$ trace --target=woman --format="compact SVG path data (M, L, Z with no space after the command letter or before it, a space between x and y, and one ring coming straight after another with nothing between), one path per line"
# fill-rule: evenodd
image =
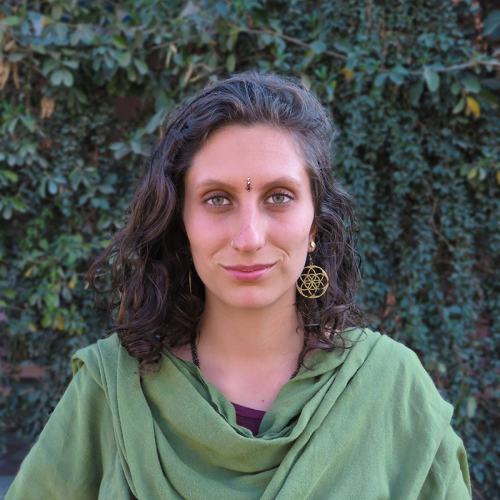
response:
M118 313L112 335L73 355L74 378L28 457L8 494L8 499L277 499L470 499L470 485L463 443L450 427L452 407L442 399L413 352L388 338L362 328L363 314L354 301L360 278L360 261L355 249L355 225L352 202L331 175L330 148L332 127L322 107L300 83L274 76L244 73L208 87L186 102L168 119L162 140L152 156L147 177L135 196L129 220L90 270L90 282L99 293L113 293ZM111 287L100 287L98 277L109 270Z

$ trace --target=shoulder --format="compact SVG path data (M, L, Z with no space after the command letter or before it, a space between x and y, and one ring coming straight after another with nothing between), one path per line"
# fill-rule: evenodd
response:
M392 373L400 375L423 376L427 379L428 375L415 352L404 345L386 336L368 329L364 329L355 345L368 342L372 347L366 359L372 369L377 369L388 374Z
M443 399L430 376L423 366L415 352L402 344L384 335L366 329L367 339L379 337L362 365L363 378L373 380L378 387L378 391L393 395L395 400L418 412L425 412L433 415L443 422L449 422L453 412L453 407Z
M85 364L86 370L95 381L102 387L108 378L116 378L117 372L128 371L135 372L138 365L137 361L132 357L128 353L122 346L117 334L115 333L108 337L97 341L97 342L75 352L71 359L73 375L75 376Z

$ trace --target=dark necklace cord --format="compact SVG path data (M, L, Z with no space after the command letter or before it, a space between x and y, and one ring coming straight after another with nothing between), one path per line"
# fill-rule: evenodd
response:
M302 349L298 357L297 367L296 369L290 378L290 380L297 376L303 363L307 350L307 338L308 337L304 336L304 344ZM193 363L199 368L200 367L197 348L196 343L196 338L194 337L190 340L190 345Z

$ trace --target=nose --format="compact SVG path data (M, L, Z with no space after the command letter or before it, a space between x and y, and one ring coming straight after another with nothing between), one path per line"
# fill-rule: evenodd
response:
M265 224L261 219L257 208L245 206L241 210L241 214L239 218L237 230L231 242L231 246L237 251L245 253L254 253L265 245Z

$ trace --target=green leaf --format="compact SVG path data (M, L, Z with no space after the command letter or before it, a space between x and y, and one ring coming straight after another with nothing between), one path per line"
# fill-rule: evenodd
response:
M14 26L20 23L20 21L19 17L15 16L9 16L2 20L2 23L8 26Z
M125 68L126 67L131 63L131 53L127 51L122 53L118 62L120 66Z
M468 179L472 179L476 177L477 176L478 168L477 166L473 168L468 172L467 177Z
M46 251L49 247L49 244L47 240L45 239L41 239L39 242L39 247Z
M464 110L465 106L465 99L462 97L458 103L455 106L452 111L453 114L457 114Z
M149 71L148 65L143 61L139 59L134 59L134 63L137 69L141 75L144 75L148 73Z
M35 52L42 54L46 54L47 51L46 50L45 46L36 43L32 43L31 45L31 49Z
M487 103L491 106L491 108L495 109L498 107L499 103L498 98L492 93L488 91L484 90L478 93L478 98Z
M336 50L343 53L348 54L353 51L353 48L351 43L347 40L340 40L336 42L334 42L334 46Z
M34 132L35 128L35 123L31 116L20 116L20 118L23 123L28 129L30 132Z
M1 173L8 179L13 182L17 182L18 180L18 175L14 172L10 170L2 170Z
M52 71L59 66L59 62L57 60L53 59L46 59L43 64L42 69L42 73L45 77L46 76Z
M128 80L134 82L137 80L137 74L135 69L133 65L128 65L126 68Z
M358 59L357 56L353 56L348 58L345 68L346 70L347 71L352 73L356 67L358 63Z
M217 68L218 64L218 58L216 53L213 53L208 57L207 64L212 71L213 71Z
M310 44L310 48L317 54L320 54L324 52L327 48L326 44L324 42L320 41L316 41Z
M151 117L146 126L146 133L151 134L158 129L158 128L163 122L165 118L167 111L166 109L161 109L160 111L156 113L153 117Z
M64 75L64 70L58 70L51 74L51 83L54 85L60 85L61 81L62 82Z
M114 193L115 191L113 187L114 186L107 185L103 184L105 185L100 185L99 188L98 188L101 193L106 194Z
M75 60L67 60L69 61L64 61L63 64L65 66L75 70L78 69L79 65L79 62Z
M473 93L477 93L481 91L481 86L478 80L473 76L469 74L463 78L462 82L463 86Z
M114 151L118 150L126 145L122 142L117 142L110 145L109 148L110 149Z
M21 60L25 57L25 54L23 53L17 52L12 54L11 54L8 59L11 62L17 62Z
M311 86L311 82L307 75L306 74L302 74L301 76L301 80L304 86L309 89Z
M63 42L65 42L67 38L68 32L68 28L66 24L62 23L57 23L55 26L55 30L59 39Z
M54 195L57 193L58 189L57 183L50 179L48 182L48 190L50 194Z
M73 85L74 81L73 75L71 72L67 70L63 70L63 80L64 84L66 87L70 87Z
M142 146L140 142L135 140L132 140L130 144L133 152L137 154L142 154Z
M3 211L2 215L5 220L7 220L11 219L13 211L11 206L6 206Z
M430 92L435 92L437 91L439 87L440 79L439 74L434 70L429 68L425 68L424 71L424 77Z
M112 41L116 48L121 49L126 49L129 47L125 38L119 35L113 35L112 37Z
M115 67L115 64L114 59L107 51L104 55L104 59L105 65L106 67L111 69Z
M455 82L451 87L451 91L453 95L458 95L460 93L461 87L459 83L457 82Z
M131 150L129 146L125 145L122 146L122 147L116 150L114 154L114 158L118 160L130 153Z
M17 211L24 212L25 212L27 207L26 206L17 196L16 196L12 198L12 202L14 207Z
M9 133L12 134L13 134L17 125L19 118L17 117L13 119L12 119L7 128ZM13 163L10 162L10 157L9 159L9 165L11 166L16 163L15 162ZM15 157L13 157L14 159L15 161Z
M404 75L398 72L392 71L391 72L389 75L389 77L395 84L400 85L404 82Z
M386 73L379 73L375 79L374 82L374 86L377 87L382 87L384 84L387 78L388 74Z
M52 7L52 17L55 21L59 21L62 16L63 12L62 6L58 4L57 4Z
M471 396L467 398L467 416L472 419L475 415L478 406L476 398L472 396Z
M81 30L76 30L70 35L69 39L70 45L75 46L78 44L83 36L83 31Z
M82 30L83 34L88 41L89 43L93 42L96 36L94 30L93 25L88 24L84 24L83 26L82 24Z
M234 54L230 54L227 59L226 62L226 68L229 73L232 73L235 69L236 59Z
M135 48L142 48L143 46L144 40L144 36L143 32L139 29L137 29L134 36L134 44Z
M409 99L412 106L417 106L418 104L423 91L424 85L423 87L423 83L420 79L420 81L413 85L409 91Z
M75 95L80 103L84 104L88 103L88 99L86 95L81 89L75 88L74 87L73 91Z
M488 36L492 34L500 27L500 10L493 10L486 18L483 22L483 36Z
M407 75L409 74L408 70L399 64L392 69L393 74L394 73L397 73L403 75Z

